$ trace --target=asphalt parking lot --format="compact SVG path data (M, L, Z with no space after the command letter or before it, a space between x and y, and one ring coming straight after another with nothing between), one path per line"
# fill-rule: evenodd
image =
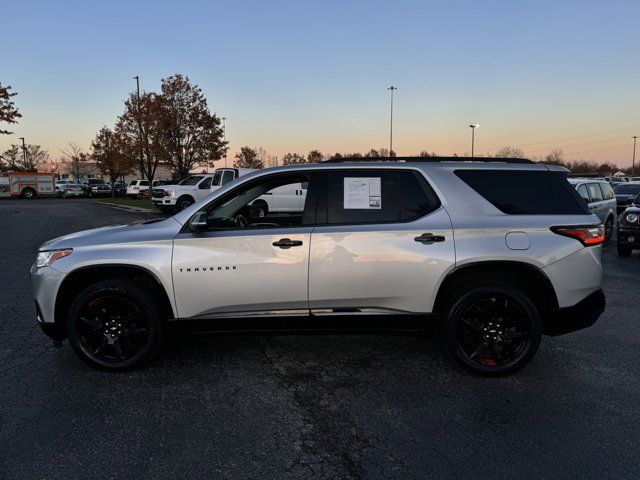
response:
M113 375L92 370L77 359L68 344L57 350L36 324L28 272L39 244L53 237L88 228L147 219L149 214L135 214L97 205L92 200L0 201L0 479L196 478L436 478L453 479L518 478L640 478L640 255L618 259L614 245L605 246L605 290L608 302L606 313L593 328L560 337L545 337L535 360L521 372L507 378L487 379L465 373L445 357L433 340L411 335L245 335L177 337L156 362L141 371Z

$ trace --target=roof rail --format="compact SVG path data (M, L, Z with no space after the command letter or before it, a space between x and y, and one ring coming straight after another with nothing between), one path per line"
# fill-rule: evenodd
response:
M324 163L366 162L411 162L430 163L453 162L469 162L492 163L528 164L534 163L533 161L523 158L509 158L487 157L345 157L341 158L333 158L325 161Z

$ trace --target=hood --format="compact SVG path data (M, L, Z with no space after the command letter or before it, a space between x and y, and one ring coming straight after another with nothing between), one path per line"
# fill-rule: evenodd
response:
M50 240L42 244L38 250L50 250L122 243L143 242L172 239L177 235L181 227L179 223L171 217L164 220L141 222L125 225L105 227L77 232Z
M633 199L638 195L636 194L616 194L615 196L617 200L626 200Z
M626 214L631 213L640 214L640 204L634 204L625 209L623 215Z

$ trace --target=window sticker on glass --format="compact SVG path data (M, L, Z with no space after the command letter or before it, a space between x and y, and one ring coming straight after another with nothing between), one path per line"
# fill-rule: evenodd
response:
M381 209L381 177L348 177L344 179L344 209Z

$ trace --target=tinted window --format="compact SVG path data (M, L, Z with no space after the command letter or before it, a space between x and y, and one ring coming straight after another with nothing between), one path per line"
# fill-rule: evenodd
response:
M636 194L636 195L640 193L640 184L630 184L632 185L626 184L627 185L622 184L617 186L616 185L615 191L614 189L615 194Z
M235 172L230 170L229 171L225 171L223 174L221 185L224 185L234 180L235 176Z
M566 174L561 172L514 170L457 170L456 175L483 197L504 213L511 214L539 214L543 215L556 214L587 214L589 211L584 201L566 179Z
M595 183L589 183L588 186L589 193L591 200L591 202L598 202L603 200L602 192L599 185Z
M147 180L142 180L144 181L140 181L139 184L141 186L147 186L149 185L149 181Z
M208 177L205 179L198 185L199 189L209 189L211 186L212 181L212 177Z
M345 172L329 172L327 207L327 224L338 224L390 223L394 222L409 221L425 215L438 207L440 202L425 182L421 181L415 172L407 171L400 172L386 170L380 171L360 170Z
M193 186L200 182L200 180L204 177L200 175L198 176L199 175L195 176L192 176L188 177L180 182L179 181L179 185Z

